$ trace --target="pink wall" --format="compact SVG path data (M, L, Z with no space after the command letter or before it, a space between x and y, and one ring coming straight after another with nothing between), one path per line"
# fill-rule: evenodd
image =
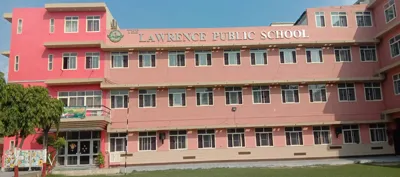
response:
M398 66L397 68L390 70L386 75L387 78L386 79L383 83L382 91L385 96L384 100L385 102L385 109L390 109L399 108L400 106L400 95L395 95L394 88L393 75L399 74L400 73L400 69Z
M65 42L72 41L95 41L104 40L106 37L106 19L105 12L48 12L43 8L18 8L13 10L13 18L11 40L9 70L9 81L34 80L40 80L62 78L103 78L104 69L103 64L104 57L102 52L100 57L101 63L101 69L97 70L88 70L84 69L85 58L84 53L87 52L100 52L100 49L75 49L49 50L44 47L44 42L52 42L61 41ZM61 57L63 52L78 52L78 67L76 71L61 71L62 63L62 58ZM73 15L79 16L79 33L64 33L64 17ZM86 15L97 15L101 16L100 27L100 32L86 32ZM47 67L48 61L48 54L54 54L54 67L52 71L48 71ZM17 54L20 59L20 68L18 72L14 72L14 59ZM51 18L55 18L55 33L49 33L49 22ZM23 19L23 25L22 34L17 34L17 25L18 19Z
M373 13L374 23L377 29L377 33L378 33L386 29L394 24L398 23L400 21L398 7L399 9L400 4L400 0L394 0L396 5L397 18L396 18L388 23L387 24L385 18L384 5L390 0L376 0L374 7L371 9Z

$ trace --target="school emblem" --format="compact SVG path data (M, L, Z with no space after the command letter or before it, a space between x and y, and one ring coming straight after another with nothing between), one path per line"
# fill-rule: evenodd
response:
M110 41L115 43L120 41L124 36L119 30L113 30L109 33L108 37Z

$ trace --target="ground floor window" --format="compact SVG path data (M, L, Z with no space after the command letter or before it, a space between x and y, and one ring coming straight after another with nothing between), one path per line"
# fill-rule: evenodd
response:
M318 145L323 144L330 144L331 142L330 127L328 126L314 126L313 129L314 140L314 144Z
M303 145L302 128L300 127L285 127L286 143L288 145Z
M360 139L359 126L357 125L343 125L343 133L344 143L347 144L358 144L360 143Z
M256 135L256 145L259 146L273 146L273 139L272 128L257 128L255 129Z
M156 150L156 132L139 132L139 151L152 151Z
M369 125L370 131L371 142L375 143L382 142L386 142L387 140L387 134L386 125L382 123L380 124L371 124Z
M227 129L228 139L228 147L245 147L245 141L244 128L234 128L232 129Z
M127 134L125 133L111 133L110 136L110 152L124 152L126 147L126 138Z
M169 133L170 145L170 149L186 149L186 145L187 131L185 130L181 130L179 131L170 131Z
M205 129L201 130L198 130L198 148L215 148L215 130L213 129Z

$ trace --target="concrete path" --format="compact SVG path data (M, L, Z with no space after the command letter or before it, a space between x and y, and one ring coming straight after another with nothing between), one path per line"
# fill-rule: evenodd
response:
M22 177L36 177L38 173L40 177L40 173L41 175L40 171L19 171L19 176ZM12 177L14 176L14 172L12 171L5 171L7 172L0 171L0 177Z
M349 158L332 159L310 160L292 160L284 161L286 160L278 161L268 161L246 162L235 162L213 163L200 163L169 165L159 165L139 166L135 166L127 167L126 171L129 173L133 171L154 171L159 170L182 169L199 169L222 168L238 168L261 167L300 167L305 166L328 165L342 165L358 163L400 163L400 156L380 156L378 157L371 157ZM125 173L125 167L120 168L121 173Z

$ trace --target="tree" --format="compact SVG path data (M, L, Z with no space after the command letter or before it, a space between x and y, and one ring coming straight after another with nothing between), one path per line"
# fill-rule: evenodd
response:
M0 72L0 108L3 107L1 106L4 99L3 98L4 93L5 95L4 90L5 90L4 88L6 84L5 82L4 73ZM4 137L4 126L2 122L2 121L5 117L3 113L0 109L0 137Z

